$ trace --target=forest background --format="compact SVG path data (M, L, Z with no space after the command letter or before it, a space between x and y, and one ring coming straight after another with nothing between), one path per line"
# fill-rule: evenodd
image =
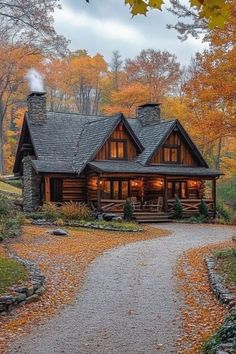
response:
M208 44L208 49L201 53L197 53L188 67L182 67L173 53L154 49L143 50L134 58L122 58L118 50L114 50L110 64L106 62L101 52L92 57L84 48L72 52L68 50L68 40L57 34L54 28L53 12L58 5L58 0L49 0L36 5L33 0L16 1L12 0L7 3L0 1L0 175L11 174L15 156L16 148L26 106L26 98L29 91L26 80L27 72L33 68L43 76L47 99L48 110L52 111L73 112L88 115L112 115L121 111L128 117L135 117L135 110L138 105L148 102L161 102L162 119L178 118L194 140L211 167L219 169L225 174L221 179L218 189L218 197L236 211L236 45L236 0L227 1L231 18L224 26L209 28L207 20L197 15L197 11L185 5L181 5L181 1L171 0L169 11L176 16L177 22L175 26L170 26L170 30L176 30L181 41L189 36L200 37Z

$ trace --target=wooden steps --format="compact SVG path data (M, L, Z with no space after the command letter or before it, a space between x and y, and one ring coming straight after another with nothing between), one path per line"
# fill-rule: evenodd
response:
M162 212L135 212L134 215L136 221L140 223L159 223L172 222L171 217L170 219L170 214Z

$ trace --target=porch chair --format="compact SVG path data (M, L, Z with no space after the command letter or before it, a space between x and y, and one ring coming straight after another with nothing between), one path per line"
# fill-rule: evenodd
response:
M134 211L141 211L141 201L140 203L137 199L137 197L131 197L130 200L133 210Z
M163 197L158 197L157 201L152 201L151 208L152 211L157 211L157 212L162 210L163 204Z

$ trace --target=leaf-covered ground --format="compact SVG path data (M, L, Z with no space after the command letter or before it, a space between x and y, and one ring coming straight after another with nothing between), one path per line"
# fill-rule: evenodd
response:
M86 268L93 259L104 251L117 246L141 240L146 240L161 236L169 235L167 231L146 227L144 232L130 233L114 232L80 229L70 229L70 237L58 237L48 234L46 228L33 226L24 226L22 233L23 236L16 240L11 241L8 245L9 248L23 258L35 261L46 276L46 291L38 302L26 305L15 310L10 316L0 317L0 352L3 353L6 348L6 344L9 340L29 331L31 326L52 315L66 304L73 302L84 278Z
M180 349L179 353L186 354L190 354L199 353L203 342L207 340L222 323L227 312L226 308L218 302L211 289L209 284L207 271L204 259L206 255L211 253L216 250L223 249L229 247L235 247L231 241L227 241L214 245L206 246L190 250L184 253L180 260L178 261L176 273L179 280L179 289L184 295L184 302L185 304L182 309L183 323L183 331L182 335L179 339L179 345Z

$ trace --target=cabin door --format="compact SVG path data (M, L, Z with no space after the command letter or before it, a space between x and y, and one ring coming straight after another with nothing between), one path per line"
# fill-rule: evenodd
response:
M63 184L63 180L60 178L51 178L50 181L50 189L51 201L54 202L62 202L63 198L62 188Z

